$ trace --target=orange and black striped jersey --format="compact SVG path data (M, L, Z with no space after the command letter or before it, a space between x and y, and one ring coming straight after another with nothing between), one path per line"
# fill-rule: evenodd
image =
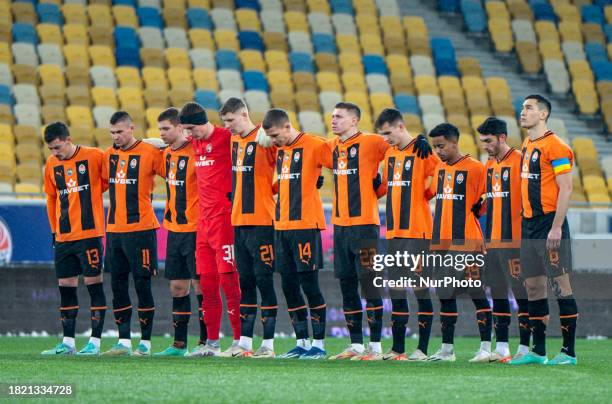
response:
M549 131L534 141L528 138L523 141L522 150L521 189L522 199L523 217L530 218L542 215L556 211L559 190L555 176L571 172L574 161L574 156L570 147L553 132Z
M387 229L386 238L431 238L432 224L432 217L426 193L430 177L433 178L436 167L441 162L435 153L425 159L421 159L412 151L414 140L404 148L392 147L386 151L383 169L383 180L378 193L387 195L386 206L386 223Z
M127 150L116 149L111 146L106 150L103 162L103 178L109 183L109 194L110 204L107 217L107 232L118 233L148 230L158 228L159 224L154 212L152 204L152 196L155 174L164 177L164 162L162 156L163 152L154 146L138 140Z
M324 166L333 169L334 187L332 213L332 224L345 226L375 224L379 226L380 222L378 207L378 198L374 189L372 182L378 173L379 164L384 159L385 153L390 146L379 134L363 134L359 132L343 142L339 137L327 141L328 152L326 153Z
M165 148L163 154L164 170L163 174L166 182L167 197L163 224L166 229L173 232L196 232L198 223L199 211L197 181L195 170L195 154L191 142L187 141L175 150L170 147Z
M44 190L47 195L47 211L51 229L55 236L55 240L59 242L71 241L104 236L104 222L103 193L107 187L102 177L103 152L96 148L78 146L73 156L66 160L61 160L51 155L45 163Z
M519 248L521 237L521 181L520 177L521 163L521 153L511 148L499 162L496 158L490 158L486 163L486 199L487 203L486 210L486 219L485 237L488 248Z
M256 140L256 136L259 129L259 125L246 136L232 135L232 193L233 197L232 216L232 226L239 226L264 225L269 226L273 224L275 203L273 195L273 180L277 150L274 146L267 148L259 146Z
M326 141L315 135L300 133L293 143L279 148L277 152L276 162L278 187L278 196L276 206L274 227L278 230L314 229L325 229L325 220L323 208L316 184L323 164L323 154L320 152Z
M485 192L485 165L470 156L466 155L453 164L442 163L438 165L428 194L435 196L435 207L431 243L432 249L467 251L481 251L483 246L483 237L479 222L471 210L473 205L477 202Z

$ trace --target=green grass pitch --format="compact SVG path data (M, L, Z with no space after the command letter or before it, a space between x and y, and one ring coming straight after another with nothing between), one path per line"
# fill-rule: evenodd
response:
M578 364L574 367L550 367L538 366L516 367L499 364L471 364L467 362L479 344L477 338L458 338L456 342L457 363L370 362L230 359L210 358L191 359L175 358L114 358L42 357L38 353L55 345L60 338L0 337L0 383L66 383L75 386L77 402L174 402L227 403L342 402L511 402L611 402L612 340L577 340ZM327 339L326 346L328 353L338 353L349 341L342 339ZM275 346L277 354L291 349L294 339L276 339ZM159 337L153 339L153 351L157 352L169 345L172 340ZM551 338L548 342L549 358L559 350L561 340ZM434 337L430 345L431 354L439 345L440 340ZM103 350L108 349L115 340L106 338L103 342ZM406 344L409 351L415 349L415 340L409 339ZM78 338L78 349L85 344L86 338ZM386 351L391 342L387 340L382 342ZM226 338L221 347L230 345Z

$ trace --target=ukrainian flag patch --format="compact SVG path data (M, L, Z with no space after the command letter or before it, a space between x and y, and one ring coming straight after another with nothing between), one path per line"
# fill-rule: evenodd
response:
M553 170L556 175L562 173L566 171L571 170L571 164L569 158L559 158L561 159L553 160L552 163Z

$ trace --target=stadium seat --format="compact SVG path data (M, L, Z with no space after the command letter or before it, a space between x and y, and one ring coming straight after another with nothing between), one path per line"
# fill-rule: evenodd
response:
M207 10L200 8L189 8L187 11L187 18L190 28L199 28L211 31L213 26L209 14Z
M315 71L312 58L308 53L292 52L289 55L289 59L292 72L303 72L314 73Z
M221 106L219 104L217 97L216 92L207 90L197 90L194 97L195 101L202 105L206 109L210 109L219 110Z

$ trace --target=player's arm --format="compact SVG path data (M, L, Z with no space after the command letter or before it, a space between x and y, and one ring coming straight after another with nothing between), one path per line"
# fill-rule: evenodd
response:
M51 231L54 236L56 232L56 224L55 217L56 213L57 195L57 191L51 177L52 173L48 164L45 165L44 186L44 190L46 194L47 204L47 213Z
M474 188L474 192L477 197L475 202L472 207L472 211L477 218L481 217L486 211L486 198L483 197L486 191L485 181L486 173L486 169L484 165L480 164L476 168L477 174L477 180Z
M155 174L165 179L166 177L166 169L164 161L164 151L159 149L158 149L153 152L152 151L153 161L153 166Z
M333 140L329 140L320 143L318 150L314 153L319 159L319 164L323 167L325 167L329 169L333 169L333 148L332 144Z
M375 186L375 191L377 198L381 198L383 196L387 194L388 188L388 178L387 159L384 159L385 163L383 166L383 171L381 180L381 184L380 184L377 189Z
M559 188L556 210L552 226L547 239L547 245L549 249L555 249L559 248L562 236L562 226L566 217L569 206L572 190L573 190L572 175L571 171L556 176L556 182Z
M109 151L107 150L103 152L101 166L101 171L100 176L102 184L102 188L103 192L107 191L109 187Z

